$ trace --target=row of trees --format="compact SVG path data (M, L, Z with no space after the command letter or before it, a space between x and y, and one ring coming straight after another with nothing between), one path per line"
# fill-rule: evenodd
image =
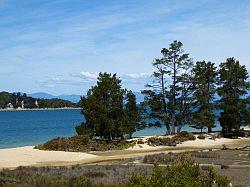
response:
M24 108L53 108L72 107L76 107L78 104L73 103L69 101L64 100L55 98L56 99L39 99L27 96L27 94L18 92L14 93L2 92L0 92L0 108L5 109L10 102L13 107L13 108L17 108L22 107L22 103L24 106Z
M106 139L124 138L125 135L131 137L133 132L144 127L159 126L165 125L167 130L166 134L173 134L180 131L185 125L189 125L202 131L206 127L210 133L215 125L215 110L221 110L219 120L222 129L222 133L226 136L239 135L240 131L240 126L249 124L250 120L249 99L244 98L250 86L248 80L248 73L245 66L240 65L239 61L233 58L229 58L217 68L214 63L203 61L193 62L188 53L184 52L182 43L178 41L174 41L168 48L163 48L161 52L163 57L154 61L152 66L156 69L152 76L153 80L150 84L146 85L146 89L142 92L145 96L145 100L140 106L141 112L138 105L137 107L135 95L131 92L121 88L121 80L117 78L115 74L100 73L98 78L97 85L92 87L88 92L87 96L81 98L82 113L86 121L76 127L77 133L82 134L90 133L93 136L99 136Z
M189 125L199 129L208 128L208 132L212 132L215 122L215 118L214 109L221 109L219 120L224 135L235 134L239 134L240 126L249 123L249 116L250 112L245 99L243 98L250 86L249 82L247 82L248 77L248 73L245 67L241 65L235 58L228 58L225 62L220 64L218 70L214 63L203 61L193 62L188 53L183 52L182 43L178 41L174 41L169 48L163 48L161 52L163 56L161 59L157 59L152 63L156 70L153 74L153 83L147 85L147 90L142 91L146 95L144 104L145 108L145 112L149 119L153 119L158 125L165 125L167 129L166 134L173 134L180 131L184 125ZM220 97L216 100L216 94Z

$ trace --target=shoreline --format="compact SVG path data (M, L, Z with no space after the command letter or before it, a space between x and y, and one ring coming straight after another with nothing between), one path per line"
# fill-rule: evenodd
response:
M195 151L209 149L221 149L224 144L229 147L233 147L250 146L250 137L246 138L232 139L223 138L219 138L215 140L208 139L202 140L199 139L187 141L177 145L176 147L164 146L157 146L153 147L146 144L141 145L137 144L133 147L123 150L102 151L80 152L49 151L40 150L34 149L34 146L28 146L12 148L6 148L0 149L0 170L6 168L12 169L21 166L33 166L37 167L44 166L58 166L80 164L91 164L108 162L112 162L112 160L123 160L121 159L140 157L151 154L175 152ZM146 139L147 137L143 137Z
M40 108L26 109L0 109L0 112L13 111L13 112L16 111L33 111L48 110L81 110L81 108L63 107L65 108Z

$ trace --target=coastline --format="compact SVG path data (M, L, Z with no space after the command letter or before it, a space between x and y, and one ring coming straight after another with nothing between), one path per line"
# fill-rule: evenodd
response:
M195 151L209 149L221 149L224 144L229 147L232 148L243 146L250 145L250 138L231 139L223 138L219 138L215 140L208 139L202 140L199 139L187 141L177 145L176 147L164 146L158 146L154 147L146 144L139 145L137 144L133 147L124 150L120 150L91 152L75 152L53 151L47 151L34 149L33 150L34 146L29 146L12 148L8 148L0 149L0 169L8 168L11 169L15 168L19 166L59 166L63 165L86 164L91 164L105 162L111 162L115 160L120 160L128 158L140 157L145 155L161 153L176 152ZM144 140L149 137L143 137Z
M0 109L0 113L2 110L3 112L8 111L35 111L39 110L37 111L42 110L80 110L81 108L66 107L62 108L40 108L26 109L19 109L21 108L17 109Z

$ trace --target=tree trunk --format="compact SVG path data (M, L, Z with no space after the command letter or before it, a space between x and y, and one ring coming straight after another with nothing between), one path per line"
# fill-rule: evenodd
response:
M166 135L170 135L171 133L170 127L169 124L166 124Z
M129 133L129 138L132 139L132 132Z
M175 125L171 125L171 133L170 134L174 135L175 133Z
M182 128L183 128L184 125L181 125L177 127L177 133L180 133Z
M208 126L208 133L212 133L212 127L210 126Z

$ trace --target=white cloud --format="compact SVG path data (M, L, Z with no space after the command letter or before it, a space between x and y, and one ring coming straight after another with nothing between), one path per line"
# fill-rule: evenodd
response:
M79 74L81 78L83 78L96 79L98 77L98 73L84 72L80 72L80 74Z
M130 74L126 74L125 76L132 78L147 78L151 76L151 73L132 73Z

